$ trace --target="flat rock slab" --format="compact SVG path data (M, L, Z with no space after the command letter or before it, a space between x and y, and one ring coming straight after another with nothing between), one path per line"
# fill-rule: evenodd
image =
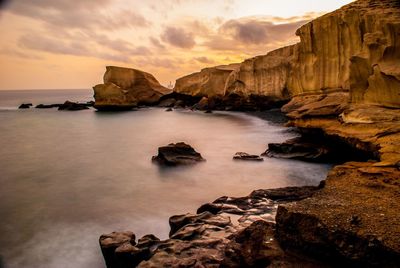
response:
M234 160L238 160L255 161L262 161L265 160L261 157L257 155L253 155L243 152L237 152L233 157Z
M175 144L172 143L167 146L159 147L158 151L158 155L152 157L152 161L157 163L161 165L170 166L185 165L189 165L204 161L206 160L189 145L183 142L180 142Z
M336 166L329 174L323 189L317 192L311 197L300 201L279 206L276 217L277 227L277 238L284 247L298 250L316 256L346 261L361 265L380 265L386 267L397 267L400 261L400 170L394 167L377 167L372 163L363 163L351 162L344 165Z

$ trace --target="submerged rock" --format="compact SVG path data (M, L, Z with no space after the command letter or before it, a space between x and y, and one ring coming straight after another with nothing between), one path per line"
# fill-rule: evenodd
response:
M55 108L57 108L63 105L61 104L38 104L40 105L36 105L35 108L44 109Z
M237 152L233 157L234 160L238 160L255 161L262 161L265 160L261 157L257 155L251 155L247 153L243 152Z
M30 103L25 103L21 104L18 108L19 109L28 109L34 104Z
M187 165L194 164L200 162L205 161L205 159L189 145L183 142L181 142L174 144L172 143L166 146L159 147L158 151L158 155L152 157L152 161L162 165L170 166L183 165Z
M58 107L58 110L62 110L75 111L89 109L88 105L85 103L81 103L66 101L66 102Z

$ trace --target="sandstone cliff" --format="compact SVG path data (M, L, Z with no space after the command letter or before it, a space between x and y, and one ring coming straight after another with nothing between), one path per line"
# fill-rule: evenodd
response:
M265 55L256 57L246 60L234 68L230 68L213 67L204 69L200 72L178 79L175 91L190 95L200 95L205 96L237 94L245 98L251 95L264 96L279 100L288 99L293 96L314 93L326 93L336 90L349 91L349 100L354 103L363 103L376 104L389 107L400 107L400 3L395 0L360 0L345 6L338 10L316 19L298 29L296 33L301 41L297 44L272 51Z
M293 57L296 46L294 45L275 50L265 55L252 58L241 63L239 68L231 73L225 85L225 94L235 93L239 95L246 96L254 95L261 96L267 96L277 100L282 100L287 99L290 97L287 86L290 70L290 64L293 59Z
M178 93L183 94L199 97L209 97L218 95L223 96L225 93L225 84L228 78L232 71L237 70L240 64L232 64L228 65L224 65L202 69L200 72L194 73L183 77L176 80L174 91Z
M361 103L359 102L372 103L392 107L400 107L400 2L393 0L360 0L345 6L338 10L316 19L300 28L296 33L300 37L301 41L298 45L288 84L289 90L292 95L310 92L323 91L327 89L339 89L350 90L350 97L352 102Z
M161 96L172 91L160 85L153 75L139 70L134 69L110 66L107 66L104 76L104 84L99 84L94 87L95 108L100 109L129 109L139 104L151 105L159 102Z

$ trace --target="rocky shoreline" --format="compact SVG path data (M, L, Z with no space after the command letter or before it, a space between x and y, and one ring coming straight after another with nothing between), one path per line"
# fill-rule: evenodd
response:
M395 0L359 0L307 23L296 31L300 42L236 64L206 68L199 72L178 79L172 92L162 87L153 76L139 70L108 66L103 84L95 86L95 107L102 109L131 108L141 103L171 108L188 108L202 110L230 110L249 111L270 109L279 106L289 119L287 126L297 128L302 135L301 139L270 145L267 152L268 156L317 161L338 160L339 165L335 166L321 185L310 188L291 188L271 190L259 190L243 198L222 197L199 208L196 214L174 216L170 218L171 237L163 242L148 235L136 244L132 233L114 233L100 237L100 243L108 267L245 267L312 267L353 266L398 267L400 262L400 217L399 212L400 184L400 3Z

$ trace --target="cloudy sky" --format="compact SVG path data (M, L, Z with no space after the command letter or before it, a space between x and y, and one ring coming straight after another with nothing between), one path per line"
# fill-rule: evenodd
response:
M0 1L0 30L1 34L0 53L0 89L64 89L87 88L102 82L102 77L106 65L113 65L137 68L152 73L164 86L179 77L199 70L204 67L243 61L243 59L262 54L279 47L292 44L298 41L294 33L299 26L318 16L336 9L352 1L349 0L173 0L13 0Z

